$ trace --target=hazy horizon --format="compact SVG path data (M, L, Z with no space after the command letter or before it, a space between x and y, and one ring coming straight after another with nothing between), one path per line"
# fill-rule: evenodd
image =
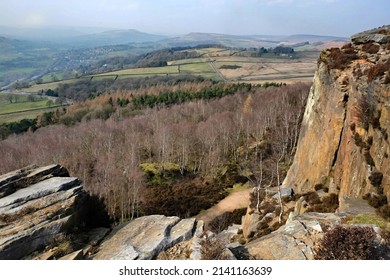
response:
M152 0L148 1L132 0L86 0L82 1L76 0L58 1L38 0L34 1L20 0L4 1L0 3L0 26L41 28L46 27L61 27L119 29L134 29L144 32L157 34L172 35L186 34L192 32L229 34L234 35L276 35L309 34L348 37L355 33L390 23L390 2L386 0L367 1L339 0L249 0L244 1L234 0L192 0L188 1L168 0L163 1Z

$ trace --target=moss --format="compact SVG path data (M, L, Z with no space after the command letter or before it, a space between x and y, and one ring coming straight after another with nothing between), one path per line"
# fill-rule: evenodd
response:
M232 188L228 188L227 191L228 194L231 194L238 191L244 190L250 188L249 182L248 182L244 184L242 183L238 183L234 184Z
M143 172L144 172L148 175L157 175L158 173L158 171L157 164L153 163L143 163L139 165Z
M141 163L139 166L145 174L151 184L156 185L170 183L172 179L181 174L180 171L180 167L178 164L172 163L161 164L157 163Z

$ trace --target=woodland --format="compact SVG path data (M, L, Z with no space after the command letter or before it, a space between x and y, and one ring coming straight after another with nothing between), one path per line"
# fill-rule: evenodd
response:
M225 197L230 189L237 184L248 184L253 187L280 185L292 161L296 146L302 117L310 85L302 83L289 85L279 84L256 85L225 83L194 79L161 81L125 89L104 87L99 94L82 99L66 109L44 114L37 118L35 125L24 133L10 135L0 142L0 174L32 164L41 165L59 163L68 169L72 175L80 178L89 192L99 197L105 204L109 214L114 221L120 222L144 215L155 214L176 215L184 218L195 215ZM62 89L60 94L66 94L66 90Z

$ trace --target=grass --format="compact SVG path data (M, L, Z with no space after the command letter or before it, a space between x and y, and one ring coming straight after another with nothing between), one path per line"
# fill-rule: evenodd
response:
M17 97L19 98L17 102L10 103L3 94L1 94L0 103L0 114L4 114L17 112L36 109L46 108L47 106L46 104L48 100L46 99L39 99L36 96L37 100L37 101L32 102L27 100L27 96L21 96Z
M84 79L86 78L81 78L79 79L73 79L47 83L39 84L34 85L28 88L23 89L20 91L34 92L38 92L44 90L53 89L53 90L57 88L60 84L70 83L74 83L80 80L80 79Z
M243 183L236 183L238 184L234 184L232 188L228 188L227 191L227 192L229 195L235 192L243 190L250 188L250 187L249 183L241 184Z
M29 101L26 95L17 95L17 102L10 103L7 98L8 94L0 93L0 123L4 123L13 122L19 121L23 119L32 119L45 112L56 110L56 109L60 107L48 107L47 104L48 99L40 97L35 97L36 101Z
M196 49L195 51L199 53L200 55L216 53L217 52L221 52L226 51L225 49L221 48L203 48L201 49Z
M116 71L105 73L103 74L93 75L94 77L103 76L112 76L119 75L117 76L126 75L149 76L151 75L160 74L169 74L178 73L178 67L176 66L166 66L164 67L159 67L139 68L134 68Z
M168 65L177 65L193 63L198 63L207 62L208 60L209 59L201 58L189 58L191 59L178 60L170 61L169 60Z
M48 83L52 82L52 75L54 75L58 80L62 80L63 76L62 78L62 72L53 72L55 73L50 73L43 76L42 79L43 83Z
M58 107L53 107L41 109L33 110L34 111L17 112L9 114L4 115L0 115L0 124L4 123L17 122L22 120L23 119L33 119L46 112L54 111L58 109L65 108L65 106L62 106Z
M184 64L180 66L180 70L184 72L188 72L192 74L195 73L209 73L209 72L213 73L215 72L214 70L208 62L205 62L201 63L196 63L188 64Z
M359 214L355 216L351 216L347 218L347 224L372 224L377 226L382 229L390 231L390 222L383 218L375 214Z

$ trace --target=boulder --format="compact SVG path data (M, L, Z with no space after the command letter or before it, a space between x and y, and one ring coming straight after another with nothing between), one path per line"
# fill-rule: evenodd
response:
M282 199L285 198L292 197L294 193L292 188L288 187L284 187L280 189L280 195ZM275 199L279 199L279 194L278 192L272 197Z
M143 260L156 258L159 253L169 248L182 241L192 238L195 231L196 225L195 219L189 219L181 220L177 217L168 217L161 215L152 215L150 216L141 217L120 226L115 229L102 243L97 254L93 256L93 259L108 260L133 259L139 259Z
M322 225L325 225L331 227L340 222L345 215L329 213L304 213L306 214L291 217L286 223L286 224L270 234L249 242L240 251L240 248L235 248L234 252L246 252L246 258L249 259L276 260L310 260L314 259L313 248L318 241L322 238L323 234Z
M276 232L269 235L263 237L247 244L245 247L250 255L256 259L263 260L306 260L306 258L302 251L297 246L295 239L291 235L276 233Z
M261 217L259 213L250 213L249 207L245 216L244 216L242 224L243 234L245 238L248 238L254 235L254 234L257 230L257 226Z
M373 42L381 44L385 44L389 42L390 42L390 25L389 25L381 27L359 33L351 36L351 39L354 44L364 44L369 42Z

